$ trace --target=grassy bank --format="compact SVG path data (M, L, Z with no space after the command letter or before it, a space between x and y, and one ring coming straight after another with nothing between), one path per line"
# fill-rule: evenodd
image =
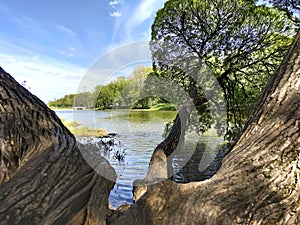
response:
M62 120L63 123L75 136L80 137L84 137L82 136L89 137L102 137L107 135L108 134L104 129L100 128L99 129L95 128L91 128L86 126L82 126L81 124L75 121L73 121L69 122L63 119Z
M177 110L175 106L173 104L167 103L161 103L163 104L158 104L154 106L151 108L149 109L154 110L158 110L171 111L175 111Z
M161 103L154 106L150 108L135 108L131 109L130 107L115 107L111 110L115 109L117 110L120 109L124 109L142 111L175 111L177 110L175 106L173 104L167 103ZM59 110L75 110L77 109L71 108L60 108L50 107L50 109L58 111ZM86 108L83 110L110 110L112 109L108 109L92 108Z
M137 111L175 111L177 110L175 106L173 104L167 103L160 103L162 104L158 104L152 107L147 109L141 108L136 108L130 110Z
M51 110L56 111L62 110L61 111L73 110L73 108L65 108L61 107L63 108L55 107L50 107L48 106Z

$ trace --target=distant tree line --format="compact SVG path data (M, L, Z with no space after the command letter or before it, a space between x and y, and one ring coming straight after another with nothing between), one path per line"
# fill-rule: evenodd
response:
M49 107L67 108L74 106L73 105L75 94L68 94L70 95L66 95L62 98L56 99L54 101L50 101L48 104Z
M141 91L145 81L150 73L152 72L152 68L146 68L142 65L138 65L127 78L126 76L121 76L105 85L99 85L95 87L94 91L90 92L85 92L76 94L72 94L66 95L62 98L57 99L48 103L48 107L60 108L83 107L100 109L100 110L116 108L127 108L148 109L156 105L160 104L169 103L167 101L161 98L155 96L143 95L147 97L141 97Z

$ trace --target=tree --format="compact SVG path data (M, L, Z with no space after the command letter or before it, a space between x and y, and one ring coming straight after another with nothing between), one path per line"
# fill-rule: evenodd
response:
M232 141L237 137L267 81L280 63L288 47L291 43L294 30L286 17L276 9L254 5L252 1L224 0L226 1L215 0L193 1L195 0L175 1L169 0L158 13L152 26L152 49L153 66L157 75L174 81L185 89L193 99L204 95L204 91L208 91L212 88L198 85L203 84L200 72L203 62L208 66L222 88L227 108L228 127L227 134ZM212 121L206 126L210 125Z
M218 109L219 102L209 97L214 95L218 98L224 96L227 108L227 135L229 140L234 141L241 131L264 85L280 63L291 41L290 35L295 31L288 28L289 20L280 12L264 6L257 6L248 1L226 0L198 1L191 0L187 1L167 1L164 7L158 12L152 28L152 41L151 46L154 70L158 76L174 81L188 93L188 98L180 110L168 135L155 149L150 161L149 168L145 181L150 183L158 178L172 177L172 157L176 151L180 151L184 141L184 136L191 123L191 114L194 109L198 111L200 125L198 131L205 132L217 120L223 117L222 113L210 117L209 104L213 105ZM208 68L212 71L214 79L207 79ZM218 83L220 85L222 93L216 91ZM224 127L220 126L218 130L222 131Z
M97 108L106 109L114 107L115 108L121 107L125 107L129 108L135 105L135 104L139 99L140 90L143 83L146 78L151 70L151 68L146 68L142 65L138 65L132 72L128 77L121 76L110 82L106 85L102 85L96 86L94 91L92 94L96 102L95 104Z
M105 224L106 216L108 212L108 196L114 182L98 174L99 170L106 171L113 180L115 173L106 160L87 151L79 151L79 146L76 142L75 138L63 124L53 111L48 108L44 103L15 81L10 75L0 68L0 177L0 225L23 224ZM94 167L99 166L95 171L85 160L87 156Z
M52 101L51 100L48 104L49 107L56 107L69 108L73 106L74 102L75 95L73 94L69 94L71 95L66 95L62 98Z
M197 224L201 225L232 224L300 224L300 210L299 193L300 183L299 179L300 171L299 163L300 159L300 132L299 128L300 120L299 106L300 98L300 80L299 76L300 70L300 31L294 41L280 66L264 91L242 134L230 153L223 159L222 166L214 177L204 182L194 182L186 184L177 184L172 181L168 180L148 186L148 191L135 204L127 210L118 212L114 216L110 217L109 224L113 225L132 224Z
M149 186L148 192L131 207L117 215L113 215L108 219L108 224L223 224L300 224L299 182L300 168L300 135L299 128L300 120L299 107L300 95L299 67L300 57L300 31L296 37L281 65L263 93L242 134L230 153L224 158L221 168L213 178L204 182L196 182L188 184L177 184L169 180ZM3 183L0 187L0 220L2 224L106 224L107 198L112 182L108 182L92 170L84 161L82 155L78 153L74 138L55 115L38 99L32 95L1 69L0 77L1 147L1 178ZM111 171L104 160L100 160L99 169ZM190 109L187 101L185 108Z
M131 73L128 77L126 85L124 86L120 92L120 94L118 100L120 101L124 101L129 108L133 108L140 104L141 104L142 108L144 106L146 107L142 99L138 98L140 97L140 92L144 84L144 82L148 75L151 71L151 68L146 68L142 65L138 65Z
M230 153L225 157L218 173L209 181L184 184L177 184L169 180L149 186L148 192L131 207L117 215L111 215L107 224L213 224L300 224L299 179L300 172L299 163L300 135L299 128L300 120L299 107L300 95L299 67L300 55L300 33L299 31L284 60L265 90L242 135ZM0 77L1 123L0 131L1 137L1 181L5 182L0 186L0 220L2 224L106 224L106 219L108 190L112 183L107 183L86 164L74 143L74 138L50 109L36 97L32 95L1 69ZM103 170L108 169L104 161L98 166ZM105 188L100 191L97 187Z
M138 65L132 72L128 77L122 76L118 77L114 80L105 85L99 85L95 87L93 91L90 92L86 91L81 93L66 95L64 97L48 103L48 107L64 107L69 108L73 106L79 107L83 107L103 109L110 109L113 107L131 107L137 104L144 103L143 100L139 100L141 87L143 86L144 81L148 75L152 70L141 65Z
M94 103L92 98L92 93L87 91L84 92L80 93L79 93L75 95L74 94L74 99L71 106L80 107L85 107L89 108L90 107L94 107Z
M298 24L299 27L300 23L299 17L295 16L295 13L299 13L300 9L300 1L298 0L269 0L268 2L274 6L275 7L279 8L279 9L284 11L287 15L289 19L290 19L294 22Z

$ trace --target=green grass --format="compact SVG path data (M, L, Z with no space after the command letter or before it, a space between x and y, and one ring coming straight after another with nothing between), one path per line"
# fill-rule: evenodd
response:
M78 137L84 137L82 136L89 137L102 137L107 135L107 133L104 129L100 128L99 129L95 128L91 128L86 126L83 126L79 123L75 121L67 121L63 119L62 120L63 124L69 129L71 133Z
M65 110L63 111L68 110L73 110L73 108L72 107L68 108L64 107L51 107L47 106L52 110L54 111L57 110Z
M87 136L90 137L102 137L107 135L107 133L104 129L100 128L98 129L86 127L84 126L85 127L74 128L69 130L76 136L79 137Z
M175 106L173 104L167 103L160 103L162 104L158 104L154 106L151 108L149 109L152 110L162 110L171 111L175 111L177 110Z
M177 111L176 107L172 104L168 103L162 103L158 104L148 109L140 108L135 108L129 110L136 111Z

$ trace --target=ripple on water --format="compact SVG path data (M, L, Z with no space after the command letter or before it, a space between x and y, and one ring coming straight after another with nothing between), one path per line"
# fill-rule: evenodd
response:
M148 169L148 165L154 149L161 142L164 129L164 125L167 121L171 121L175 116L174 112L166 112L161 115L160 111L156 116L153 112L148 113L146 112L141 113L135 112L133 116L128 116L128 112L99 111L84 110L73 113L73 111L61 111L57 112L59 117L68 120L73 120L81 123L82 125L97 128L102 128L110 132L119 134L115 137L121 142L122 147L125 148L125 157L123 161L119 161L114 158L112 153L105 156L114 168L117 174L116 184L111 192L109 199L110 204L115 208L124 203L132 204L132 182L136 179L144 178ZM193 153L193 147L187 147L185 151L176 154L173 161L174 171L178 171L183 166ZM214 153L214 146L221 141L212 136L204 137L201 138ZM199 142L199 138L190 138ZM156 118L163 115L163 120ZM211 160L209 158L203 161ZM212 155L208 156L213 158Z

